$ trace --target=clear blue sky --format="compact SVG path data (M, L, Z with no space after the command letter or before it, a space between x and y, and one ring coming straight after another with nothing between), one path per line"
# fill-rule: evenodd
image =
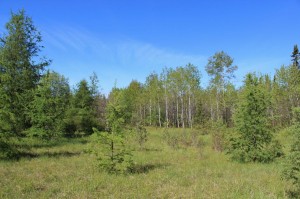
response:
M94 70L99 78L103 93L107 94L113 86L116 79L118 87L123 87L128 85L132 79L144 82L146 76L153 71L160 72L164 66L173 67L184 65L190 62L199 67L202 74L202 86L207 86L208 78L204 70L208 57L218 51L223 50L234 58L235 63L238 67L236 83L240 83L246 73L255 71L263 73L274 74L275 69L284 64L289 64L292 50L294 44L300 45L300 27L299 22L300 0L169 0L85 0L51 0L46 1L34 0L2 0L0 4L0 32L4 32L4 25L8 20L11 12L24 8L42 34L45 48L42 54L53 60L53 64L49 68L67 76L71 85L75 84L83 78L88 78Z

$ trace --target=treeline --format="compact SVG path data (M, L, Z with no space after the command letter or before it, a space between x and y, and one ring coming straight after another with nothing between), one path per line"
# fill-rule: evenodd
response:
M238 68L233 63L233 59L223 51L221 51L210 57L206 66L206 71L211 78L208 88L200 88L201 75L197 67L191 64L185 66L181 66L174 69L170 68L164 68L160 74L154 72L149 75L144 83L133 80L128 87L120 90L124 95L124 106L127 106L127 124L133 124L141 120L146 126L193 128L202 126L211 122L221 121L229 127L234 127L233 114L236 109L240 94L245 87L245 84L238 88L232 84L231 79L234 78L234 71ZM271 118L271 126L275 128L281 128L291 125L292 121L292 108L300 105L300 91L299 52L296 44L292 56L292 64L288 66L283 66L277 70L274 76L258 74L251 74L257 77L268 99L268 117Z
M127 110L124 116L126 124L133 125L141 123L147 126L189 128L197 128L220 120L228 127L234 127L233 113L236 109L240 94L246 85L237 88L231 81L237 68L233 63L233 59L223 51L215 53L209 60L205 68L207 73L211 78L207 88L200 88L201 74L197 67L190 63L185 66L181 66L174 68L165 68L159 73L154 72L147 76L144 83L133 80L127 88L114 88L107 98L99 92L97 75L93 73L89 80L82 80L77 84L75 89L70 89L68 79L54 71L45 71L52 61L40 56L43 46L41 46L41 35L34 26L31 19L25 15L24 10L12 15L11 19L6 25L7 32L1 37L0 50L0 94L0 130L9 134L54 137L59 135L72 136L92 133L92 126L104 130L106 126L105 115L106 105L114 92L120 92L122 106ZM299 51L296 44L292 54L292 63L288 66L283 66L277 70L274 76L255 74L258 76L265 93L268 98L268 116L271 120L271 127L280 128L292 125L292 108L300 105Z

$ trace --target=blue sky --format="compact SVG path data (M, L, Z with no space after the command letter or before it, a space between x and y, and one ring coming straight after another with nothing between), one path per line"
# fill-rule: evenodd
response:
M207 86L208 77L204 69L208 58L218 51L223 50L234 58L234 62L238 67L235 83L240 84L245 74L249 72L255 72L274 74L275 70L284 64L289 64L292 50L294 44L300 45L300 27L299 22L300 0L213 0L209 1L199 0L129 0L88 0L84 1L74 0L53 0L49 1L27 0L2 0L0 4L0 33L4 32L4 24L9 20L10 12L24 8L42 34L45 48L42 54L53 60L52 65L48 68L58 72L69 78L70 85L74 85L82 79L89 77L93 71L97 73L103 93L108 94L116 80L118 87L123 87L128 85L133 78L144 83L145 78L153 71L160 72L163 67L174 67L184 65L190 62L197 66L202 74L202 87Z

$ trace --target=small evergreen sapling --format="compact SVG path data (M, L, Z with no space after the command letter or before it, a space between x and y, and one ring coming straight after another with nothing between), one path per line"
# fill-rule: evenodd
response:
M129 171L133 163L131 158L132 156L131 152L129 148L125 142L125 137L124 133L125 121L124 117L126 108L122 102L123 96L123 92L119 90L113 90L110 101L107 107L107 112L106 116L107 122L107 132L99 132L97 129L93 128L94 134L93 133L94 147L90 150L95 153L98 158L100 167L110 173L125 173Z
M128 172L132 165L132 156L131 152L126 146L124 140L124 138L120 135L109 132L101 132L94 128L94 133L92 136L93 142L93 146L91 149L92 153L94 153L97 157L98 162L99 162L98 166L109 173L124 173Z

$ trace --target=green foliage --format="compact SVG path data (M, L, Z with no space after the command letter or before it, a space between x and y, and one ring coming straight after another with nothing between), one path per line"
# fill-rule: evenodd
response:
M287 66L283 66L279 68L281 69L276 70L276 73L274 77L274 81L272 91L273 107L275 119L275 124L280 127L286 127L292 124L292 108L295 107L300 106L300 70L294 65Z
M282 154L280 147L275 148L279 151L275 151L269 146L272 142L272 134L267 109L270 102L267 96L266 91L262 86L261 82L256 76L252 74L247 74L245 82L245 86L242 91L240 100L235 115L235 122L236 126L237 134L233 135L230 140L230 144L228 152L232 155L232 158L242 162L248 162L252 161L263 162L269 162ZM275 145L280 143L274 143Z
M99 127L97 120L96 111L94 105L96 97L95 94L95 84L95 76L92 80L92 85L90 86L86 80L80 81L71 100L71 103L65 114L64 122L62 128L67 136L76 136L75 133L76 132L87 135L92 134L93 130L91 129L94 127Z
M159 124L157 125L161 126L162 125L161 122L161 118L159 117L161 113L159 112L160 110L160 99L162 96L162 83L159 79L159 77L157 73L152 73L146 77L145 85L144 100L148 103L149 115L146 119L146 124L150 126Z
M163 138L166 143L173 149L187 148L190 147L198 148L202 149L205 144L205 142L203 140L200 136L198 132L194 131L190 131L183 129L184 130L179 129L177 130L173 130L173 131L167 128L165 128L163 134Z
M235 92L234 86L230 84L230 79L234 77L234 73L238 66L233 65L233 60L226 52L220 51L222 52L216 52L213 56L208 59L208 63L205 68L205 69L209 76L211 76L210 84L208 88L209 93L210 97L209 99L210 103L210 109L211 119L215 121L222 119L226 123L228 127L232 125L231 117L233 108L235 101L234 96Z
M129 172L133 164L132 160L132 156L131 152L125 144L124 137L120 134L109 132L101 132L94 128L94 134L90 137L92 137L92 145L90 151L96 155L98 162L98 166L109 173L117 174L120 173L125 173Z
M223 86L227 80L233 77L234 77L233 73L237 68L237 66L233 66L233 60L228 54L223 51L219 52L217 52L211 57L209 59L205 69L208 74L213 77L212 78L211 83L218 86Z
M136 139L139 144L139 145L141 149L143 148L145 143L148 139L148 133L146 128L140 123L138 123L136 127Z
M48 72L41 80L35 92L34 98L30 105L30 116L33 127L27 131L28 135L32 136L36 136L47 139L57 137L62 130L63 123L63 119L65 115L66 110L69 105L70 94L70 90L69 85L66 79L62 76L55 72ZM40 135L38 134L40 130Z
M0 160L5 159L10 159L17 158L19 152L11 143L10 144L8 140L2 137L2 139L0 136Z
M17 13L12 13L10 21L6 25L6 33L0 40L0 99L0 108L2 111L0 119L6 120L1 122L0 123L5 123L5 129L9 130L11 135L18 135L31 124L27 112L29 108L29 104L32 100L33 96L32 90L36 88L36 86L40 79L42 70L49 64L49 61L43 58L39 62L39 53L43 47L40 44L42 40L40 34L33 24L32 19L25 14L24 10ZM4 119L3 115L9 115L8 120L14 120L15 122L8 123L6 119ZM0 133L4 133L3 128Z
M40 44L42 40L40 34L33 24L32 19L25 14L24 10L14 13L12 12L10 21L6 24L6 31L0 39L0 139L1 157L11 158L17 154L15 149L10 141L10 138L20 136L25 129L31 126L28 110L30 110L30 103L33 99L33 91L36 87L39 81L44 68L49 65L50 61L44 58L39 60L39 53L43 47Z
M291 127L291 132L293 136L293 144L292 142L290 153L287 155L286 160L285 168L283 173L283 177L294 185L295 191L293 192L296 192L300 194L300 108L298 107L293 109L294 117L294 124L292 128Z
M94 133L92 137L93 137L94 143L96 143L91 150L97 156L100 167L109 173L125 173L129 171L132 165L131 152L128 146L126 146L125 141L124 129L125 119L124 120L126 110L123 103L123 97L124 91L120 90L114 89L110 95L110 100L107 107L107 112L106 116L107 122L107 132L100 132L95 128L93 128Z
M294 45L293 51L291 56L292 58L293 65L297 67L299 70L300 68L300 53L298 49L298 46L296 45Z
M11 136L9 135L13 132L13 128L17 121L16 122L15 114L9 111L4 108L3 108L1 109L0 110L0 137L7 136Z
M225 125L224 125L222 121L218 121L216 122L212 122L211 127L212 141L213 145L213 149L220 152L224 150L225 144L225 134L227 130Z
M66 111L66 116L63 121L63 125L62 129L66 136L71 137L79 135L88 135L92 133L92 128L93 126L97 126L97 122L95 116L94 117L95 112L93 110L86 108L82 108L84 109L71 107Z

